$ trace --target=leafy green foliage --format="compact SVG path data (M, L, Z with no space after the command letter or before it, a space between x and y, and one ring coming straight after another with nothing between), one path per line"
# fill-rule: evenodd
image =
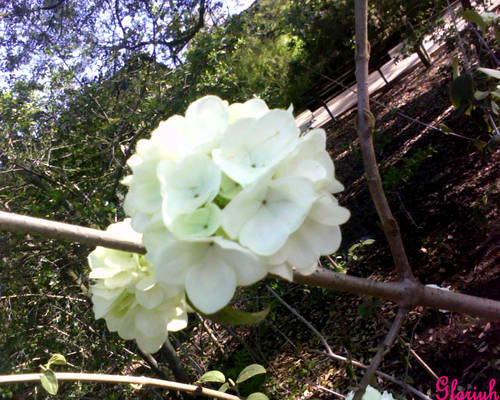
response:
M382 181L384 186L389 189L393 188L402 183L408 182L417 171L427 158L431 157L436 151L433 146L429 146L425 149L419 149L411 156L403 157L400 166L389 166L384 169L382 173Z
M198 382L203 383L210 382L223 383L218 389L219 391L224 392L230 391L240 395L240 391L246 393L246 389L239 386L243 383L258 375L262 375L266 373L266 369L260 364L251 364L244 368L238 375L235 381L228 377L226 382L226 378L222 372L216 370L208 371L199 378ZM257 400L262 399L268 399L268 397L262 393L258 392L250 394L248 398L253 398ZM244 386L248 388L248 385Z

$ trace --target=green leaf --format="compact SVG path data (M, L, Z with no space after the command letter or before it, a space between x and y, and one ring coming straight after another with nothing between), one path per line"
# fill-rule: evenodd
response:
M450 99L453 105L457 108L459 108L468 103L474 98L474 93L473 82L471 76L467 74L460 76L452 81L450 88Z
M241 383L253 377L253 376L266 373L266 370L262 365L258 364L251 364L242 370L238 376L236 380L237 384Z
M58 382L54 372L52 370L46 369L48 370L43 371L41 377L41 384L44 389L50 394L52 395L56 395L58 390Z
M225 383L219 387L218 391L225 393L229 388L229 383L225 382L227 383Z
M211 370L213 371L209 371L202 375L198 381L198 382L202 383L209 382L213 382L224 383L225 381L225 377L223 373L217 370Z
M492 112L496 115L499 115L500 111L500 108L495 101L492 100L491 103Z
M486 26L488 26L494 24L498 22L498 15L494 12L484 12L480 14L481 17Z
M373 239L368 239L364 240L360 243L363 245L370 245L374 243L376 241Z
M484 68L480 67L479 69L478 67L478 71L482 72L488 75L497 79L500 79L500 71L498 70L488 68Z
M473 23L479 26L482 31L483 29L483 31L487 29L487 25L481 15L475 11L474 11L470 9L466 9L463 14L464 18L469 22Z
M256 392L251 394L247 397L247 400L269 400L269 398L264 394L260 392Z
M51 365L66 365L67 363L66 359L65 358L62 354L57 353L52 355L47 364L47 368L50 368Z
M443 123L442 122L439 126L443 132L447 133L452 132L451 128L445 124Z
M488 91L484 91L477 90L474 94L474 98L479 101L484 99L488 96L490 92Z
M270 310L270 306L268 306L261 311L255 312L247 312L236 309L228 305L219 311L213 314L207 315L205 316L215 322L222 324L235 325L254 325L258 324L264 320L268 314Z

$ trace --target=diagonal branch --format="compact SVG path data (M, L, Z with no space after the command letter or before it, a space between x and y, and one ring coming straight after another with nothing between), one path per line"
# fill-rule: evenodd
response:
M298 318L312 331L317 335L325 348L329 356L333 356L334 354L332 350L324 336L308 321L294 308L283 300L270 286L266 285L266 289L283 305Z
M310 275L302 275L295 273L293 278L294 282L340 291L363 295L368 295L393 301L408 308L419 305L439 309L445 309L491 320L500 320L500 301L497 301L428 287L409 280L387 283L343 274L320 268ZM41 235L47 238L52 238L86 244L92 246L101 246L120 250L145 254L146 250L140 242L132 241L107 232L89 228L11 213L0 211L0 231L9 231Z
M358 135L363 158L365 173L371 196L382 224L384 232L389 244L395 265L401 279L415 281L403 244L398 224L392 214L383 189L375 155L372 132L375 122L370 110L368 86L368 72L369 48L367 22L367 0L356 0L355 5L356 37L356 76L358 91Z
M365 372L358 389L354 396L353 400L360 400L364 394L367 387L373 375L377 370L382 360L385 355L389 351L397 336L407 313L407 310L403 308L400 308L397 314L389 331L384 340L379 347L377 352L372 361L369 367Z

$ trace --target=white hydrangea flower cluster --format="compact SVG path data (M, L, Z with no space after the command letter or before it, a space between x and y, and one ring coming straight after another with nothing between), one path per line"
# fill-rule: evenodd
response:
M325 148L326 139L324 130L316 129L301 137L290 110L271 109L260 99L230 105L216 96L206 96L192 103L184 116L176 115L161 123L149 138L137 142L136 153L127 161L133 173L122 181L130 187L124 203L125 212L132 217L132 228L143 234L143 242L147 250L146 258L153 266L157 284L162 288L181 287L197 309L206 314L214 313L229 303L237 286L251 285L271 273L292 280L293 269L303 274L310 274L315 270L319 257L337 251L341 238L339 226L349 219L349 210L339 206L332 194L344 189L335 178L333 164Z
M149 353L153 353L160 349L167 338L168 331L177 331L187 327L187 316L184 289L180 286L162 286L158 284L151 264L142 255L98 247L87 257L91 269L90 277L96 281L91 287L94 314L96 319L104 318L110 331L116 331L123 338L127 340L135 339L142 351ZM136 232L131 227L129 218L121 222L110 225L106 231L133 240L140 241L142 235Z
M362 400L395 400L391 393L385 391L381 393L376 389L369 385L368 385L364 394L362 398ZM354 396L354 392L350 391L346 397L346 400L352 400Z

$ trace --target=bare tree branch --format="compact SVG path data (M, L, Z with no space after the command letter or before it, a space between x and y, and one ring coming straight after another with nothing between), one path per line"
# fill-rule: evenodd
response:
M420 305L437 309L445 309L491 320L500 320L500 301L492 300L424 286L417 282L409 281L403 281L388 283L346 275L321 268L310 275L294 274L294 282L335 290L377 297L393 301L408 308ZM101 246L121 250L145 254L146 250L142 243L129 240L107 232L89 228L11 213L0 211L0 230L34 234L38 234L48 238L52 238L82 243L92 246Z
M365 173L371 196L382 224L384 232L389 244L395 265L401 279L415 281L403 244L398 224L392 214L383 189L375 155L372 132L375 122L373 115L370 111L368 85L367 86L368 74L369 48L367 22L367 0L356 0L355 5L356 37L356 76L358 91L358 135L363 158Z
M73 373L55 372L56 380L65 381L81 381L94 382L115 383L130 384L149 385L161 387L168 389L179 390L185 392L212 398L231 400L243 400L241 397L196 385L187 384L145 377L100 374L82 373ZM0 375L0 384L7 383L25 382L32 381L40 381L42 373L33 373L31 374Z
M370 382L371 378L375 372L378 368L386 353L389 351L397 336L401 327L407 312L404 308L400 308L387 335L382 343L379 347L377 352L372 361L368 369L366 370L364 375L354 396L353 400L360 400L364 394L367 386Z

